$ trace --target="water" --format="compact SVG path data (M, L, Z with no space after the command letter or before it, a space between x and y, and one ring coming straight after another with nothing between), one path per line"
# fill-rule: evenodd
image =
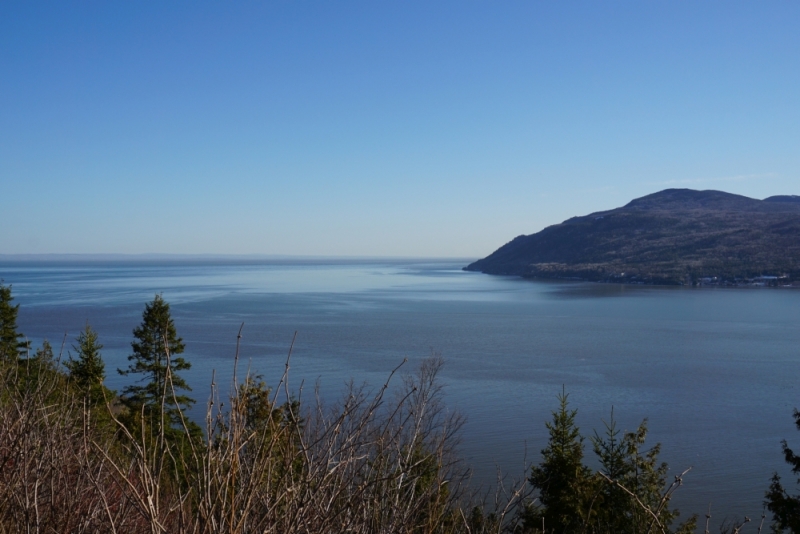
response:
M58 348L67 332L67 350L87 319L101 336L110 387L121 389L129 378L118 376L113 369L126 366L132 329L140 322L143 307L158 291L168 301L193 368L185 374L202 406L214 368L221 384L230 380L237 331L243 322L242 358L272 384L279 378L289 345L296 330L291 380L293 385L320 383L324 395L336 396L350 378L379 387L394 367L408 357L408 370L432 352L441 353L447 362L442 376L448 406L468 416L461 449L474 469L476 482L491 483L497 467L521 477L524 458L536 462L548 436L543 425L557 404L556 396L565 386L585 437L602 430L612 406L620 428L632 431L645 416L649 419L649 442L663 444L661 459L669 463L673 475L693 466L673 501L683 512L704 514L710 502L714 516L760 517L762 499L773 470L781 473L789 486L792 479L779 453L781 438L800 448L800 434L793 428L792 409L800 404L800 290L668 288L577 283L536 282L460 271L468 260L274 261L207 259L87 261L2 261L0 272L20 305L19 327L37 345L45 336Z

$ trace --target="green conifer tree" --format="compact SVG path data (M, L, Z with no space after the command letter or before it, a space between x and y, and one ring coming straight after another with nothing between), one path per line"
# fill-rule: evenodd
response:
M542 463L533 467L528 481L539 492L539 501L543 507L538 518L531 517L525 520L536 528L544 519L544 527L547 532L569 533L582 531L585 524L590 520L588 516L590 508L589 503L595 483L592 473L583 463L583 439L575 422L577 410L568 410L568 396L564 391L558 396L559 409L553 412L553 421L545 423L550 435L547 447L542 450Z
M604 422L606 429L604 435L600 436L596 431L591 439L594 451L600 462L600 473L612 481L624 484L631 468L626 459L626 452L627 448L625 440L619 436L620 432L617 428L612 407L610 421ZM599 484L599 500L595 522L597 532L631 532L628 519L633 512L635 504L632 499L623 489L611 483Z
M76 345L73 345L73 350L77 353L74 359L71 353L66 363L70 378L80 392L87 400L90 406L102 405L105 401L113 396L113 392L106 389L103 385L105 378L105 367L100 350L104 347L98 341L98 335L87 322L85 328L78 336Z
M19 305L12 305L13 298L11 294L11 286L6 286L0 283L0 362L12 362L25 355L30 345L25 341L22 333L18 332L16 323L18 313Z
M765 504L773 515L773 532L779 533L788 532L795 534L800 534L800 494L790 495L782 485L780 475L774 473L769 489L766 494ZM785 460L790 465L793 474L800 476L800 454L795 453L788 445L788 441L782 440L782 448ZM800 412L795 408L794 417L796 426L800 431ZM800 477L796 481L800 485Z
M643 449L647 434L647 419L643 421L635 432L626 432L620 441L613 418L606 425L606 435L604 439L595 434L593 439L594 449L601 463L601 472L616 484L606 483L600 487L601 499L597 507L597 516L593 519L596 532L607 533L627 532L634 534L660 529L659 525L668 529L679 515L678 509L669 509L669 494L665 493L668 465L658 460L661 448L659 443L648 449ZM676 532L685 533L695 532L696 515L677 527ZM635 498L620 488L619 484L634 494ZM659 523L654 525L654 515Z
M47 339L44 339L41 346L35 352L32 357L19 360L18 373L17 381L20 388L25 391L31 392L37 390L43 382L51 382L47 379L53 379L58 372L51 345Z
M151 303L146 304L142 317L142 324L133 330L135 340L131 344L133 352L128 358L131 363L127 370L117 369L121 375L140 375L143 385L136 384L127 386L123 391L122 402L129 410L130 415L144 414L146 424L152 425L160 431L163 418L165 432L182 430L182 422L181 413L191 407L196 401L180 391L192 391L184 379L177 372L190 369L191 364L178 355L184 352L184 344L178 335L167 304L160 295L156 295Z

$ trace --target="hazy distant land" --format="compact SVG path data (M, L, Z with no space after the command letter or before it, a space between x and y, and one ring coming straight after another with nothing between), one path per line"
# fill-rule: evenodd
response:
M800 196L774 196L760 200L718 191L698 191L687 189L668 189L632 201L623 207L572 218L534 234L518 236L487 257L468 265L465 270L526 277L673 285L745 285L800 286Z

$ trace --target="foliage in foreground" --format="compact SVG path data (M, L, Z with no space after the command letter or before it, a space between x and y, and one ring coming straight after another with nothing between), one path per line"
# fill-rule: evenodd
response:
M635 432L626 432L621 438L612 414L603 437L596 433L592 438L593 450L600 462L600 468L596 473L583 464L584 439L575 423L577 411L569 409L567 393L559 395L559 409L553 412L552 422L545 423L550 435L547 447L543 450L541 463L532 467L529 482L538 491L539 505L528 506L524 514L523 531L609 534L616 533L673 532L670 527L679 514L668 507L673 491L682 484L682 474L665 490L668 465L658 462L660 444L644 451L647 428L645 420ZM690 533L696 529L696 517L692 516L673 531L680 533Z
M772 512L774 520L773 532L785 532L800 533L800 494L790 495L783 486L779 475L775 472L766 496L766 506ZM790 465L793 474L800 476L800 454L796 454L788 445L785 439L782 444L785 461ZM800 412L795 408L794 417L796 426L800 431ZM800 485L800 477L796 482Z

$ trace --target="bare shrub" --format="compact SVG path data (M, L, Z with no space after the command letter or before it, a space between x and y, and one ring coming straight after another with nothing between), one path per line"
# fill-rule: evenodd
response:
M502 532L524 496L524 483L509 488L500 484L491 514L466 491L470 473L455 451L463 418L445 408L437 376L444 362L437 355L424 361L416 373L398 377L399 366L376 391L351 383L336 402L324 402L318 388L310 401L302 398L302 387L294 398L288 383L291 349L281 381L273 391L249 371L241 382L236 379L224 402L214 379L207 407L205 437L198 439L181 413L181 427L171 427L165 416L160 425L148 425L145 417L127 413L121 420L108 398L103 413L92 410L51 357L2 363L0 380L6 386L0 395L0 532L301 533L319 532L390 533ZM175 397L169 375L162 396L162 407Z
M0 379L6 388L0 398L0 532L100 532L108 530L111 516L116 524L125 525L126 511L106 468L105 462L94 453L92 443L102 443L110 450L114 437L93 425L94 418L83 402L70 392L64 375L56 372L50 360L37 358L18 363L4 363L0 369Z

